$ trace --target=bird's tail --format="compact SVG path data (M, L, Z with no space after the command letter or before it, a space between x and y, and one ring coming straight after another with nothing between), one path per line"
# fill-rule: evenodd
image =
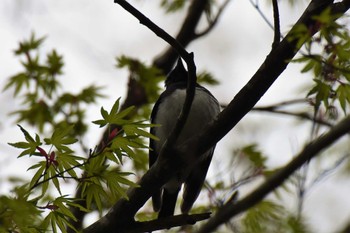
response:
M162 199L162 203L160 211L158 215L158 218L162 218L172 216L174 213L175 208L178 194L179 190L176 191L172 193L164 189L163 192Z
M152 195L152 199L153 207L154 211L157 212L160 210L161 206L161 190L160 190L156 192Z

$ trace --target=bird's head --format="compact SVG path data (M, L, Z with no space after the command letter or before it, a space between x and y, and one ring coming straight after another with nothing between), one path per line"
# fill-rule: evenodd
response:
M179 83L187 83L188 75L188 74L182 63L181 58L179 58L177 63L174 69L169 73L165 82L165 86L167 87L172 84Z

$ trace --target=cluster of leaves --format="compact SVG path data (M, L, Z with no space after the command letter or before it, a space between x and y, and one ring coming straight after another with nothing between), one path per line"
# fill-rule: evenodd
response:
M51 226L53 231L56 232L58 227L64 233L67 225L74 229L69 223L69 219L76 220L69 207L77 207L84 211L89 211L96 208L101 212L105 208L113 203L120 198L126 198L126 188L130 186L136 187L135 183L125 177L132 173L121 172L115 165L120 165L123 161L123 157L138 157L134 152L134 148L148 148L138 139L141 137L151 137L155 139L151 134L143 129L151 126L140 122L133 122L124 118L134 109L130 108L118 112L119 106L119 98L108 113L102 107L101 112L103 118L93 122L101 127L107 127L113 124L118 124L119 128L110 132L110 140L102 148L91 151L88 158L76 156L76 152L71 149L70 145L78 141L71 136L72 126L63 129L61 128L54 131L51 137L42 139L36 134L34 138L23 127L19 126L25 137L25 141L9 144L22 150L19 157L28 156L30 157L35 156L39 158L38 162L27 169L33 170L34 174L31 180L23 186L25 196L24 201L30 206L27 208L36 208L38 216L41 214L40 210L50 210L49 214L41 221L33 221L32 225L38 222L36 228L41 232ZM61 184L65 181L70 179L78 181L82 188L82 198L86 199L87 205L87 209L76 203L79 199L71 198L67 195L62 194L61 188ZM7 198L0 203L1 210L0 219L1 223L9 214L9 212L14 212L9 203L20 198L17 196L13 199ZM13 225L7 226L7 229L25 227L27 223L15 222L9 222ZM52 198L49 193L51 186L55 188L59 194L57 198ZM83 178L77 175L83 173ZM47 202L43 207L42 204L46 201ZM50 148L45 150L44 147Z
M38 127L40 132L44 131L45 126L51 126L50 130L55 128L64 127L70 124L75 124L75 128L70 132L77 136L83 135L87 130L87 125L83 120L85 115L84 104L88 104L95 103L97 98L102 96L100 92L100 88L93 85L86 87L79 94L65 93L60 92L59 87L61 86L59 78L63 73L63 68L64 64L63 57L53 50L47 54L45 62L40 56L39 50L45 38L36 38L34 32L29 39L19 43L19 47L15 51L15 55L21 59L23 70L14 76L10 77L4 89L14 88L14 96L22 99L21 109L12 113L18 116L17 122L26 122L33 126Z
M261 202L252 208L247 211L241 222L241 228L240 232L245 233L245 232L249 233L272 232L292 232L305 233L310 232L307 226L302 220L302 218L299 218L289 213L284 206L280 205L273 201L266 200Z
M294 60L294 62L301 62L305 65L301 72L312 72L314 76L314 87L309 91L308 96L314 98L314 104L316 113L322 105L328 111L331 117L336 118L338 114L336 109L339 104L345 114L350 102L350 37L348 29L338 21L334 20L340 16L331 13L330 9L326 9L323 13L313 18L318 22L317 26L320 32L316 36L311 37L315 28L308 28L304 25L298 25L293 33L299 40L300 44L307 40L305 46L306 52L301 57Z
M38 134L32 135L22 125L18 125L24 136L24 141L8 143L12 146L21 150L19 157L29 157L33 163L27 170L34 173L29 181L21 181L23 185L14 187L13 196L0 196L0 231L33 232L46 232L50 227L53 232L66 232L67 227L74 229L70 222L77 219L72 213L71 206L86 212L97 209L100 213L120 198L126 198L126 189L131 186L138 186L126 177L132 173L122 171L121 167L125 158L138 160L137 150L148 148L141 138L154 138L147 130L151 125L140 121L136 122L128 117L135 109L132 107L121 110L119 98L108 112L101 107L102 118L93 122L99 126L110 129L108 139L104 144L90 151L88 156L79 156L74 146L78 139L85 134L87 126L84 122L84 110L79 106L83 103L87 105L95 102L97 97L101 96L98 92L99 88L92 86L86 88L76 95L69 93L59 93L57 76L63 73L63 59L54 51L48 55L46 63L40 63L38 49L44 38L36 39L34 33L29 40L20 43L19 49L15 51L17 55L24 55L25 59L22 63L24 67L24 71L10 78L5 89L14 87L16 96L22 93L23 102L22 109L16 112L19 116L18 121L29 123L38 128L41 134L44 130L52 133L47 137ZM70 180L75 181L82 189L81 197L73 198L63 192L62 184ZM86 207L78 204L81 199L86 200ZM64 115L64 120L59 120L59 114ZM34 108L40 104L40 108Z

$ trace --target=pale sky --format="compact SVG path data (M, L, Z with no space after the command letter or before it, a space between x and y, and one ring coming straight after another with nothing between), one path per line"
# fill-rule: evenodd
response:
M105 87L104 91L109 98L100 100L94 108L88 110L90 121L99 118L99 109L103 105L107 110L118 97L125 97L127 74L126 70L117 70L114 66L116 56L125 55L138 58L148 63L165 48L166 44L111 0L62 0L58 1L50 0L2 0L0 7L0 70L1 76L0 89L8 77L20 71L19 61L14 57L13 52L19 41L29 37L32 31L38 36L48 36L41 50L43 55L54 48L64 57L65 65L62 80L64 90L75 92L93 83ZM221 103L228 103L255 72L264 60L271 47L273 32L247 0L232 0L215 29L207 36L191 44L187 49L194 52L198 71L205 69L210 72L220 81L220 85L208 87ZM309 136L310 124L300 125L292 118L253 113L247 116L237 127L218 144L213 163L208 177L213 176L214 171L231 152L241 146L252 143L259 143L263 152L269 155L268 165L281 166L300 150ZM350 182L345 178L336 174L315 187L306 197L305 212L315 232L328 233L348 220L350 216L350 203L348 199L350 192ZM13 99L11 91L0 94L1 111L0 136L0 193L8 193L8 186L1 183L5 176L24 173L28 166L24 160L18 161L14 159L19 151L10 147L6 143L21 140L19 130L13 123L15 119L7 114L17 109L19 102ZM270 104L294 98L310 83L311 77L299 74L300 66L292 63L264 97L260 100L259 105ZM146 1L141 0L130 2L161 27L174 36L184 15L179 13L166 15L156 7L159 1ZM286 32L298 17L306 4L304 2L292 10L286 5L281 6L281 20L282 32ZM101 135L96 126L92 126L86 142L93 147ZM264 4L260 6L271 20L271 9ZM326 163L319 165L327 167Z

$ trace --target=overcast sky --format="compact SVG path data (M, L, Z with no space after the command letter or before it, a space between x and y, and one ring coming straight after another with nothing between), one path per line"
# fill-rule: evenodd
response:
M21 67L13 52L19 41L29 37L33 31L39 37L48 36L41 50L43 55L54 48L64 56L65 65L62 79L63 89L74 92L93 83L105 87L104 92L109 98L100 100L96 106L88 110L90 121L99 118L99 107L103 106L108 109L118 97L125 97L127 74L126 70L118 70L114 67L116 56L125 55L138 58L148 63L165 48L166 44L111 0L59 0L1 0L0 11L0 72L1 76L0 89L8 77L20 71ZM221 103L228 103L255 72L264 60L271 47L273 32L247 0L232 0L216 27L211 34L191 44L187 50L194 52L197 69L210 71L220 82L220 86L208 87ZM262 149L269 157L268 165L275 166L282 165L300 150L309 134L309 125L299 126L295 120L287 117L260 115L252 113L243 120L234 131L218 144L212 169L221 165L220 161L239 146L257 142L263 145ZM350 183L339 175L335 175L313 189L306 199L305 212L313 224L315 232L327 233L350 218L350 204L348 198L350 191ZM0 130L0 177L23 172L29 166L13 159L18 151L9 147L6 143L21 140L18 128L13 125L15 119L7 114L17 109L19 102L13 99L11 91L0 94L1 117ZM310 77L299 73L300 67L292 63L259 103L259 105L270 104L294 98L298 94L310 83ZM140 0L131 2L158 25L173 35L177 32L180 23L184 14L178 13L166 15L157 8L158 1L148 1ZM300 5L292 9L285 5L281 6L281 18L282 32L286 32L299 16L307 1L301 1ZM99 130L94 125L86 142L93 147L99 138ZM260 4L269 19L272 10L264 4ZM8 187L0 181L0 193L8 192ZM249 137L241 137L243 132ZM209 174L214 174L212 170Z

